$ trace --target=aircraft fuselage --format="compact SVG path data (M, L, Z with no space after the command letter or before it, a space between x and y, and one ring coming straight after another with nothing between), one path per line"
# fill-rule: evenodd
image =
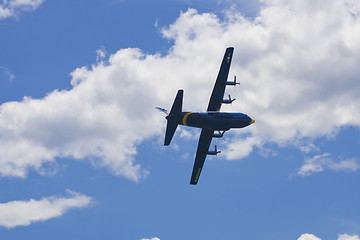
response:
M181 125L199 128L204 128L217 131L227 131L232 128L242 128L247 126L255 122L248 115L241 113L216 112L215 112L181 112L174 115L170 115L166 118L171 118L171 120L176 122Z

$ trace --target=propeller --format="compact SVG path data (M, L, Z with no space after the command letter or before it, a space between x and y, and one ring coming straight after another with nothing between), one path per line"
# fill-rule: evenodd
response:
M234 77L234 81L235 85L239 84L240 86L240 83L237 83L236 78L236 74Z
M221 151L217 151L217 145L215 145L215 152L217 153L221 153Z
M240 83L237 83L237 79L235 74L234 77L235 86L238 85L240 85ZM234 90L235 93L237 91L235 87Z
M232 99L231 99L231 95L229 94L228 96L230 101L231 101L231 103L236 100L236 98Z

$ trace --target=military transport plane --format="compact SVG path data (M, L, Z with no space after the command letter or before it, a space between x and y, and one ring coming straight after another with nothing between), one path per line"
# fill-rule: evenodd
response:
M194 127L202 129L200 136L191 178L190 184L196 185L197 183L207 155L216 155L221 152L218 151L216 145L214 151L209 150L212 138L219 138L223 137L224 133L232 128L242 128L252 124L256 121L247 115L242 113L236 113L220 112L221 104L230 104L236 99L231 99L230 94L228 99L223 99L226 85L237 86L236 78L232 81L227 81L234 48L232 47L227 48L222 62L208 106L207 112L182 112L183 90L179 89L171 109L170 112L162 108L156 108L167 114L167 124L164 145L169 145L179 124L181 125Z

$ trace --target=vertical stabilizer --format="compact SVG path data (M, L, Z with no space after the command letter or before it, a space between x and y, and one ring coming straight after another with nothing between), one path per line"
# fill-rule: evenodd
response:
M172 107L169 115L176 114L182 112L183 95L183 90L182 89L178 90L178 91Z
M178 91L174 101L173 105L169 114L166 118L167 120L167 125L165 137L164 145L169 145L173 137L178 125L178 123L176 120L176 116L177 114L182 112L183 94L183 90L178 90Z

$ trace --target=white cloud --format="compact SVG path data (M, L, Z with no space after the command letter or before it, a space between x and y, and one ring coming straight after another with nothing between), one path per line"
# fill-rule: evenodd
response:
M244 158L255 148L261 148L263 144L270 142L283 146L306 141L300 148L308 152L317 147L311 144L312 139L335 133L344 126L360 127L360 100L358 96L360 85L358 78L360 74L360 9L356 0L303 1L263 0L261 10L256 18L248 19L233 11L226 12L223 18L209 13L200 14L194 9L186 10L170 27L162 29L163 36L174 43L168 54L146 54L138 49L122 49L106 58L104 49L97 52L98 62L90 68L78 67L72 74L72 90L55 91L42 99L33 99L26 97L20 102L10 102L0 105L0 173L4 176L14 176L25 177L30 169L38 170L46 163L53 163L58 159L65 157L90 161L93 165L106 167L115 174L136 181L146 177L149 172L135 161L136 147L143 141L155 137L163 138L164 120L154 109L155 105L170 108L178 88L185 89L184 110L205 111L224 51L227 46L235 46L235 53L230 75L236 74L242 84L232 96L238 99L232 106L224 106L223 110L245 112L255 119L256 123L247 128L233 131L236 141L222 151L228 159ZM339 164L325 164L326 168L341 169L352 169L355 165L350 161ZM308 173L316 171L311 165Z
M338 236L338 240L360 240L360 237L357 235L353 235L353 236L346 234L342 234Z
M76 208L81 208L90 206L92 202L92 198L85 195L68 190L67 192L69 196L67 197L53 196L40 199L42 200L37 200L31 199L27 201L13 201L4 203L0 203L0 226L8 228L12 228L18 226L27 226L33 223L41 221L45 221L49 219L61 216L71 209Z
M30 7L34 9L35 9L45 1L43 0L11 0L8 2L9 6L16 7Z
M321 239L312 234L304 233L306 234L302 234L298 239L299 240L321 240Z
M13 11L12 10L1 5L0 6L0 20L3 19L7 18L13 15Z
M297 173L299 175L303 176L307 176L317 172L321 172L325 169L329 169L335 171L355 171L359 169L360 169L360 165L357 162L355 158L342 160L336 162L330 158L330 154L329 153L325 153L320 155L315 155L314 157L305 159L304 163L300 168Z
M143 238L139 240L161 240L159 238L155 237L153 238L149 239L147 238Z
M5 66L0 65L0 80L3 80L4 79L10 82L14 79L15 79L15 75L11 73L8 69L9 68L3 67ZM1 7L0 10L1 11ZM1 13L0 14L1 16Z
M248 137L240 139L234 139L232 137L226 145L228 148L226 155L229 160L233 160L242 158L246 157L253 151L254 147L259 146L261 146L261 139L259 139L255 137Z
M355 171L359 169L360 169L360 165L358 163L355 158L351 158L351 159L342 160L338 162L333 162L333 161L328 164L328 168L335 171Z
M358 95L360 85L358 81L359 70L356 66L360 63L358 43L360 28L359 14L355 15L348 11L349 2L329 1L325 3L318 1L313 6L313 1L291 1L289 6L289 1L263 1L263 7L257 18L250 20L229 11L224 21L211 14L197 14L193 11L189 11L182 15L169 29L164 31L165 35L175 41L174 53L189 56L193 52L202 55L206 51L222 44L235 46L234 60L231 72L238 74L238 78L243 83L238 91L241 99L232 106L223 109L247 112L256 119L256 123L248 128L237 131L237 133L251 133L251 138L229 144L227 150L223 151L229 159L245 157L255 148L267 142L275 142L281 146L301 142L305 137L309 142L304 142L300 149L307 152L317 148L310 141L315 138L332 134L345 125L359 126L359 112L355 110L360 106Z
M339 234L338 239L339 240L360 240L359 236L357 235L353 235L353 236L346 234ZM302 234L298 239L299 240L321 240L321 239L312 234L304 233L306 234Z
M30 11L34 10L40 6L44 1L45 0L3 0L3 1L0 5L0 20L15 16L19 13L23 11Z
M97 57L96 55L97 62L98 64L102 62L103 62L103 61L105 58L107 53L105 48L102 45L101 48L97 50L96 49L96 53Z

